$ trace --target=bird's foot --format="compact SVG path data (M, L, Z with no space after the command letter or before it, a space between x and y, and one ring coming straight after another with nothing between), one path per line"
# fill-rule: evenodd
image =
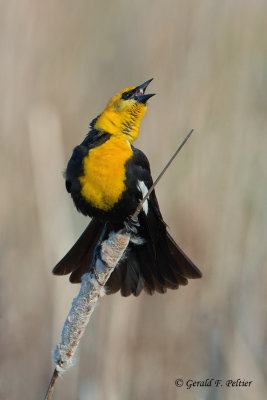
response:
M125 221L124 222L125 227L128 234L129 233L135 235L138 233L138 228L140 225L138 219L134 219L131 217L127 217Z

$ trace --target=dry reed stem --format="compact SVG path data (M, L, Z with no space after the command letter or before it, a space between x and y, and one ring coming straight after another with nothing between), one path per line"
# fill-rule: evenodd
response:
M56 381L59 375L59 374L56 368L55 368L49 384L44 400L51 400L53 394Z

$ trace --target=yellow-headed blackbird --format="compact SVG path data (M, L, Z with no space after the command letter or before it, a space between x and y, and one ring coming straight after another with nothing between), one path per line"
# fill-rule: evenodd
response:
M152 79L136 87L130 87L121 91L110 100L105 110L91 122L89 132L83 142L74 149L65 173L67 191L70 193L77 209L85 215L93 218L79 239L65 256L53 269L53 273L57 275L71 274L70 281L74 283L80 282L83 274L89 271L95 248L105 224L107 236L111 231L117 231L122 228L125 222L135 211L139 203L153 183L148 159L143 152L133 146L132 142L138 137L140 123L146 111L146 101L154 95L144 93ZM159 207L154 190L143 206L142 210L138 216L138 224L123 259L112 273L105 287L107 295L120 290L123 297L133 294L137 297L143 288L147 293L152 294L156 291L162 293L166 292L167 288L176 289L181 285L187 285L187 278L200 278L202 274L199 270L176 244L167 231Z

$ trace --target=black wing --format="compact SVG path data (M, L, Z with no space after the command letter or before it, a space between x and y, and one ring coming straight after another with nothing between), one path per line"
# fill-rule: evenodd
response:
M115 269L106 285L107 293L112 294L120 289L123 296L127 296L131 294L138 295L144 287L147 293L152 294L156 291L162 293L166 292L167 288L176 289L181 285L187 285L187 278L199 278L202 276L200 271L178 246L166 230L166 225L163 220L155 193L153 190L149 197L147 207L144 206L138 217L140 225L138 232L139 238L145 242L142 244L130 242L127 252L127 258ZM153 183L151 175L149 161L143 152L133 147L134 154L130 170L134 172L134 183L139 191L139 197L143 196L140 183L141 181L148 190Z

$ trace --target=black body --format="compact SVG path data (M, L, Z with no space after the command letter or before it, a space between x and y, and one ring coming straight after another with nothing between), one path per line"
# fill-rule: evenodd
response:
M181 285L187 285L187 278L200 278L202 274L177 245L167 232L166 227L161 215L154 190L149 197L147 215L143 209L139 215L138 239L131 241L127 249L125 257L115 269L105 286L107 294L115 293L120 290L123 297L133 294L137 297L143 288L151 295L155 291L163 293L169 288L176 289ZM72 248L60 262L55 266L53 273L59 275L71 273L70 281L74 283L81 281L81 276L89 270L95 247L106 222L107 228L106 236L111 231L117 231L122 228L127 217L132 215L143 195L138 185L138 181L142 181L149 190L153 183L148 160L144 153L132 146L133 156L126 164L126 185L127 189L112 210L108 212L94 208L81 196L81 189L78 177L82 175L82 166L83 158L88 155L88 151L95 146L99 146L110 138L109 134L95 130L92 125L92 129L81 145L75 148L66 170L66 188L71 195L78 210L84 214L93 217L92 221Z

